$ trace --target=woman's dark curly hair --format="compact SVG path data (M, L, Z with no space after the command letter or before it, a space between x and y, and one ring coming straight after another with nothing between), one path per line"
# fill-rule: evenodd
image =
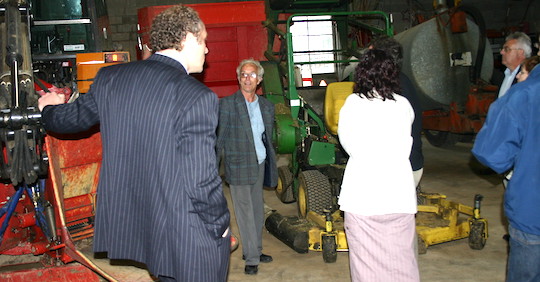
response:
M540 63L540 57L538 56L533 56L526 59L522 62L522 66L527 72L531 72L535 67L537 65Z
M354 92L361 97L364 97L369 99L376 98L395 100L392 93L397 93L400 91L399 80L399 70L393 58L385 51L374 49L370 49L360 58L359 63L356 68L356 82Z
M150 41L153 51L158 51L173 48L179 51L183 50L181 43L186 37L188 32L193 34L198 38L204 25L197 12L189 7L181 5L177 5L162 12L156 16L152 24L150 36Z

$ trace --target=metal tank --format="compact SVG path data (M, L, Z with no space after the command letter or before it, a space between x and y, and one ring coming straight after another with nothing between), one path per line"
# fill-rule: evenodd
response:
M493 71L493 59L492 50L488 41L486 39L484 48L479 47L482 32L478 24L466 18L467 32L452 33L449 16L441 15L398 34L393 37L403 45L403 70L409 77L416 87L423 110L442 109L447 109L451 103L464 104L471 87L479 78L485 81L489 81ZM475 66L479 62L476 57L480 50L483 57L480 68Z

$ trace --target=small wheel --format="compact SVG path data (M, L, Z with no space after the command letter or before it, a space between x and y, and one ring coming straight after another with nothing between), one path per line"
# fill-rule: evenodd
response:
M335 239L335 236L322 235L322 246L323 258L324 262L328 263L332 263L336 262L337 258L337 247Z
M485 222L481 221L476 221L471 222L470 227L469 240L469 245L471 249L479 250L483 249L486 243L486 238L487 238Z
M293 187L293 177L292 173L287 166L282 166L278 168L278 182L275 191L276 195L281 202L286 203L291 203L295 201Z

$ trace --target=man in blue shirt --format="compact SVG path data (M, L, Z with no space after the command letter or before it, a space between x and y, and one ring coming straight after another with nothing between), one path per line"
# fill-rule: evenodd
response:
M507 67L504 72L505 76L499 90L498 98L503 97L510 87L517 82L516 77L520 70L521 64L525 59L530 57L532 51L531 44L531 40L529 36L522 32L515 32L507 36L503 48L501 48L500 53L502 56L502 64Z
M256 94L257 87L263 79L264 69L258 61L252 60L243 60L237 68L237 76L240 86L240 90L231 95L220 100L220 110L218 130L217 149L218 155L224 155L225 181L229 184L237 222L240 233L243 257L246 261L245 273L249 275L257 274L259 262L266 263L273 261L271 256L262 253L262 232L264 220L263 186L273 187L277 185L277 169L275 152L271 142L274 118L274 105L263 97Z
M503 173L513 169L513 174L504 193L504 205L505 213L509 221L510 249L508 262L507 281L540 281L540 145L540 66L530 72L528 79L511 87L505 95L494 102L490 107L486 121L477 136L472 152L480 162L488 166L498 173Z

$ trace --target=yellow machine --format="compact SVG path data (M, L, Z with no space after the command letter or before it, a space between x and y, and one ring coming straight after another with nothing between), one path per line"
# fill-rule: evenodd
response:
M266 224L267 230L298 253L306 253L310 251L323 251L323 260L328 263L336 261L338 251L348 251L348 246L344 229L342 211L338 210L332 213L329 209L323 209L322 214L308 208L316 199L310 199L308 192L319 191L325 182L322 174L312 169L299 176L297 201L299 217L284 217L274 211L267 219ZM474 207L447 200L445 195L421 193L420 197L424 203L418 206L418 212L416 218L416 228L418 235L418 241L419 253L426 253L428 246L469 237L470 248L479 250L483 248L488 237L487 220L480 217L480 203L482 199L482 195L475 195ZM339 112L347 97L353 92L354 82L335 82L328 85L325 96L325 123L329 131L333 134L337 134ZM293 177L290 171L280 169L280 173L276 193L283 202L291 202L294 198L291 189Z
M416 218L416 228L418 236L418 252L422 254L427 252L427 247L433 245L450 241L466 238L468 237L469 245L472 249L479 250L484 248L488 235L488 227L487 220L480 217L480 202L484 196L476 195L474 199L474 207L467 206L459 203L447 200L445 195L422 193L420 195L424 201L424 204L418 206L418 212Z
M265 224L267 230L298 253L306 253L309 251L318 251L323 253L323 260L328 263L336 262L338 251L348 251L348 247L346 237L344 230L343 220L340 209L332 213L327 209L324 215L320 215L312 211L307 212L306 218L300 218L296 216L284 216L274 211L267 218Z
M323 260L328 263L335 262L337 258L337 251L348 251L348 246L344 229L344 222L341 216L341 211L335 211L333 214L326 209L324 217L312 211L308 212L307 217L308 221L314 224L308 231L309 244L308 247L311 251L323 251Z

